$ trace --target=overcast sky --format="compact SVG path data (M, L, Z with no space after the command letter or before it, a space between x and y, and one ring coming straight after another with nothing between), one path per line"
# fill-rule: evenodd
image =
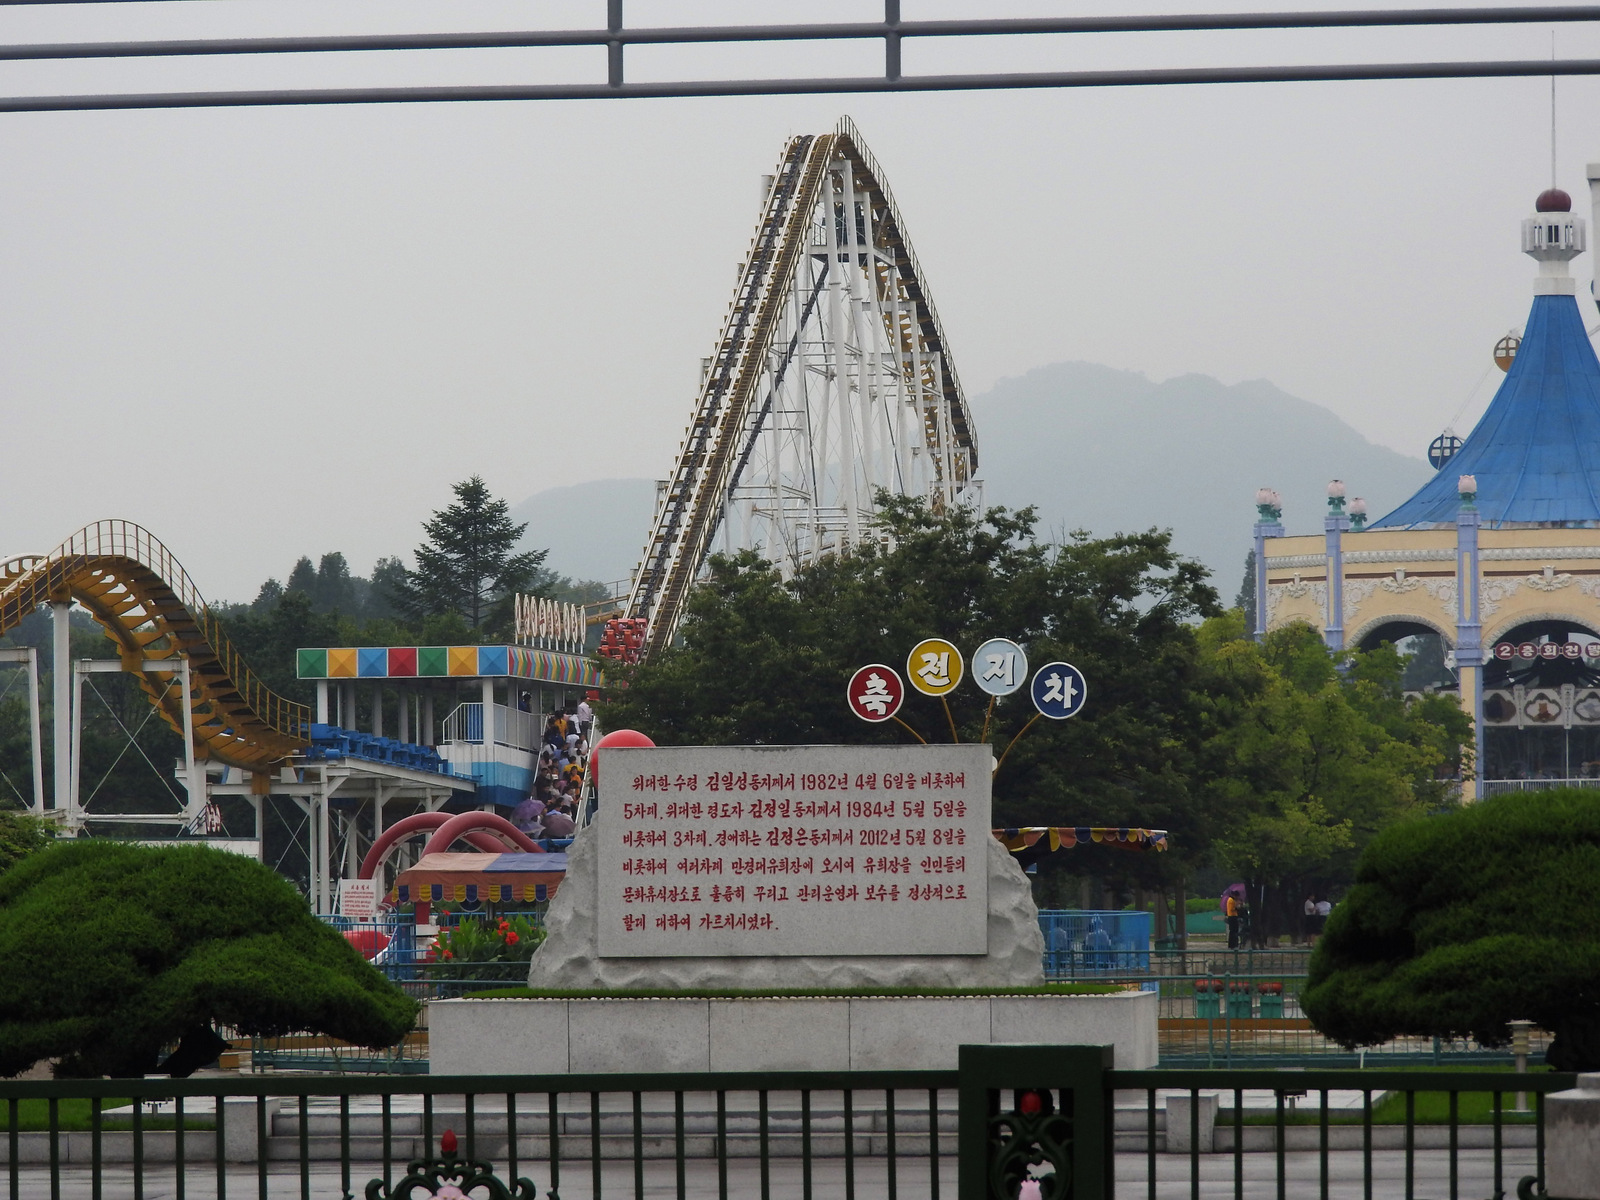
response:
M1374 441L1417 455L1452 417L1463 434L1493 394L1485 372L1494 340L1525 320L1535 265L1518 252L1518 223L1549 179L1549 83L1545 79L699 100L558 102L0 116L0 554L47 550L87 521L116 515L147 524L213 599L248 599L266 573L283 577L298 554L342 550L361 573L380 555L408 551L453 482L476 472L512 503L550 485L667 473L757 218L759 176L772 170L787 136L825 130L849 112L883 166L937 301L968 396L1041 364L1081 358L1162 378L1197 371L1231 382L1261 377L1337 413ZM906 45L906 71L1549 56L1549 26L1491 29L1170 35ZM0 9L0 41L603 25L604 3L211 2ZM601 79L601 50L236 60L0 65L0 93ZM881 71L881 48L860 46L629 50L630 79ZM876 3L667 4L628 0L629 24L878 17ZM1584 164L1600 157L1600 81L1559 81L1559 179L1588 217ZM1049 14L1059 6L904 2L904 16ZM1559 26L1560 57L1600 58L1600 28ZM1128 8L1092 0L1074 13ZM1573 264L1587 291L1589 255Z

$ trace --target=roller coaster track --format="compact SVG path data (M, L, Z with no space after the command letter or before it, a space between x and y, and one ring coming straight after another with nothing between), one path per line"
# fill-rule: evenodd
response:
M125 669L137 676L144 692L170 726L182 736L185 701L191 708L196 755L246 770L261 771L308 744L309 707L277 696L254 676L222 631L220 623L174 556L148 531L127 521L105 520L87 526L49 554L20 556L0 563L0 636L11 630L43 603L74 600L91 613L117 644ZM188 657L192 694L180 696L178 661ZM152 660L172 660L172 671L146 670Z
M646 655L671 642L682 618L684 604L749 467L761 433L783 423L773 413L785 388L805 393L808 372L832 380L849 373L853 392L841 392L832 410L840 431L838 450L844 476L833 543L825 544L816 483L818 457L827 457L828 400L823 402L820 450L806 399L788 403L786 431L806 443L794 453L813 479L805 504L796 506L778 471L770 469L763 493L773 498L762 514L775 524L803 527L797 537L779 532L792 564L830 549L846 549L871 517L875 486L926 497L938 508L953 501L972 481L978 463L974 424L949 355L947 339L880 168L847 117L832 133L792 138L768 189L762 216L638 570L624 611L647 622ZM908 478L909 445L893 445L895 423L910 413L918 426L924 484ZM893 469L873 470L873 426L883 448L879 457L900 456ZM807 340L814 344L810 366L804 360ZM832 383L808 385L828 393Z

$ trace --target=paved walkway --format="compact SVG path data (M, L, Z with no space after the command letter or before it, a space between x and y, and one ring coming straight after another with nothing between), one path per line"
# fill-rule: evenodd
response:
M604 1161L600 1191L596 1193L587 1162L565 1162L560 1185L560 1200L635 1200L635 1178L632 1162ZM1494 1195L1492 1151L1460 1151L1456 1196L1464 1200L1480 1200ZM1414 1195L1420 1200L1447 1200L1451 1195L1449 1154L1443 1151L1418 1151ZM1361 1153L1335 1152L1329 1155L1330 1200L1364 1200ZM1315 1152L1286 1154L1286 1194L1299 1200L1320 1197L1319 1159ZM1406 1197L1404 1153L1373 1153L1375 1200ZM1276 1161L1271 1154L1248 1154L1243 1158L1246 1200L1268 1200L1276 1196ZM1230 1200L1234 1193L1232 1155L1202 1156L1200 1195L1208 1200ZM1189 1200L1188 1156L1162 1154L1156 1159L1159 1200ZM818 1159L813 1163L812 1194L816 1200L844 1200L847 1194L843 1159ZM727 1195L738 1200L758 1200L762 1193L759 1162L738 1158L727 1165ZM1117 1162L1118 1191L1123 1200L1143 1200L1148 1196L1145 1155L1119 1155ZM856 1164L855 1200L888 1200L886 1164L882 1159L859 1159ZM804 1173L797 1159L773 1160L769 1180L773 1200L800 1200ZM643 1200L676 1200L675 1164L654 1159L644 1164ZM696 1159L685 1164L686 1192L697 1200L714 1200L720 1193L716 1162ZM928 1200L932 1193L926 1160L901 1160L896 1193L907 1200ZM302 1195L302 1180L293 1164L273 1164L266 1194L269 1200L291 1200ZM180 1194L170 1166L145 1172L142 1200L179 1200ZM226 1194L239 1200L259 1200L258 1179L254 1166L239 1165L229 1169ZM136 1195L133 1173L125 1168L108 1168L103 1174L103 1200L130 1200ZM216 1200L216 1170L197 1168L187 1174L181 1200ZM336 1200L341 1194L339 1174L314 1163L307 1194L317 1200ZM86 1169L63 1170L59 1200L92 1200L91 1179ZM19 1200L53 1200L47 1170L22 1170ZM1533 1151L1510 1151L1504 1155L1504 1191L1512 1192L1519 1177L1533 1172ZM360 1198L368 1181L381 1173L380 1164L364 1163L351 1168L352 1193ZM955 1159L941 1161L940 1200L956 1200ZM527 1169L543 1198L550 1181L542 1163ZM0 1197L6 1193L0 1170Z

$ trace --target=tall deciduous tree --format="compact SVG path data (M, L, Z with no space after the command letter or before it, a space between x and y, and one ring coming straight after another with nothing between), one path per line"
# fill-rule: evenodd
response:
M1300 623L1271 632L1260 645L1246 639L1243 614L1237 609L1207 622L1199 632L1199 669L1194 682L1200 728L1199 794L1212 814L1218 863L1250 884L1253 898L1267 900L1255 927L1258 936L1292 932L1305 889L1325 894L1330 883L1351 878L1358 853L1383 827L1449 805L1465 748L1471 741L1471 723L1451 696L1428 696L1407 700L1400 687L1405 660L1387 645L1366 653L1331 654L1316 631Z
M1171 828L1177 854L1146 855L1096 850L1073 851L1075 864L1102 857L1101 869L1149 887L1177 869L1205 843L1205 812L1191 800L1190 783L1195 749L1189 736L1195 619L1218 610L1202 567L1175 554L1166 534L1153 531L1100 539L1077 533L1058 546L1035 540L1033 511L976 513L962 506L937 514L920 501L883 496L879 526L857 552L825 558L786 579L754 553L712 560L709 577L692 595L680 645L659 653L601 708L604 727L637 727L662 744L911 742L914 737L897 724L866 725L847 708L844 689L855 668L876 661L903 671L908 652L924 637L943 636L968 653L990 637L1005 636L1024 644L1032 665L1065 659L1088 677L1089 700L1081 715L1069 721L1038 721L1016 742L994 780L995 820L1000 825L1129 825ZM900 715L920 736L932 740L989 741L999 757L1035 715L1026 688L994 704L969 679L942 702L911 692Z
M548 551L512 552L527 525L512 523L506 501L493 498L481 478L476 476L453 487L456 500L424 523L425 541L416 549L416 566L395 591L399 608L414 621L455 612L480 637L509 626L513 594L535 590L538 572Z

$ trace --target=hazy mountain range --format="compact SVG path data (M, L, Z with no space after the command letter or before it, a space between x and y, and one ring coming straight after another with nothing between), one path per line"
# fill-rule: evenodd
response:
M1290 395L1263 380L1227 385L1204 375L1187 375L1156 383L1137 373L1076 361L1035 369L972 399L986 504L1016 508L1033 504L1047 535L1080 528L1099 535L1152 527L1171 528L1179 551L1205 562L1227 602L1238 590L1255 514L1253 496L1259 485L1275 486L1283 496L1285 525L1291 534L1320 532L1328 480L1343 478L1351 495L1366 498L1373 518L1381 517L1415 491L1432 473L1426 462L1373 444L1328 410ZM570 576L608 581L628 577L641 551L654 508L655 483L644 479L613 479L542 491L513 507L515 520L528 522L526 545L550 548L548 566Z

